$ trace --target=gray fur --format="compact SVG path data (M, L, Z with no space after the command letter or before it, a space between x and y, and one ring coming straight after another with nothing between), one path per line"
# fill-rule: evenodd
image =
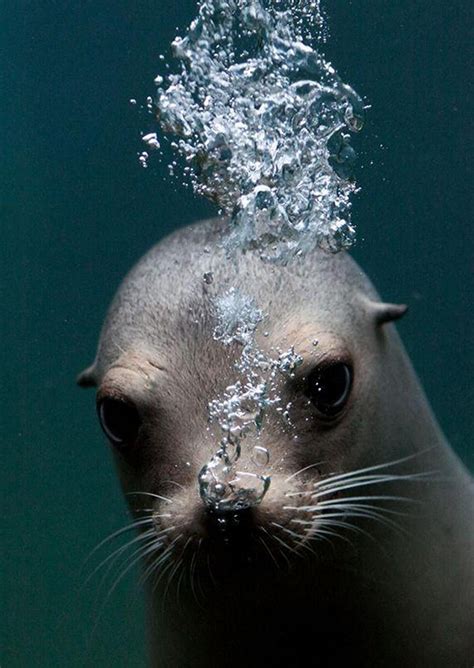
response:
M143 429L132 458L115 453L124 491L142 491L169 497L172 505L156 500L153 512L169 511L171 518L158 521L169 529L168 540L182 527L182 542L201 536L209 560L221 575L217 588L209 588L202 602L183 592L178 602L162 586L149 592L153 665L172 668L199 667L259 668L264 665L301 667L334 665L338 661L351 666L471 666L474 660L473 483L443 437L392 323L406 308L382 304L368 279L348 254L329 255L319 250L285 267L270 266L251 253L229 262L219 245L224 221L214 220L179 230L151 250L126 277L111 306L103 328L95 364L80 376L81 385L98 384L99 396L124 396L134 402L143 417ZM411 499L413 512L397 516L402 532L392 531L378 524L366 526L372 540L354 533L355 550L342 541L331 547L316 542L315 555L300 559L287 554L291 568L274 573L262 554L249 566L227 570L227 558L205 533L205 512L197 488L197 474L216 447L215 436L207 430L207 404L235 379L235 351L212 339L214 297L234 285L254 297L267 317L259 330L260 346L294 346L304 349L305 373L327 356L351 358L354 368L354 384L347 410L335 425L321 424L302 399L297 382L282 386L282 396L294 402L293 428L282 428L278 421L269 421L260 440L272 452L272 485L262 504L254 511L260 526L271 528L275 520L289 529L293 516L284 510L289 492L308 493L319 478L410 457L390 471L400 474L432 472L429 482L393 482L389 493ZM199 576L207 583L209 563L196 559ZM289 482L287 477L316 462L320 464ZM214 273L211 285L202 280L206 271ZM313 337L321 339L316 349L310 345ZM141 507L134 496L132 510Z

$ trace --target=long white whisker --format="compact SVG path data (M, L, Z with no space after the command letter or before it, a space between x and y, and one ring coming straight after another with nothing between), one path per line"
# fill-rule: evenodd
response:
M289 569L291 568L291 565L289 560L286 554L280 549L279 548L279 553L281 554L285 561ZM277 539L277 537L273 534L268 531L265 527L261 526L260 529L272 539ZM278 539L277 542L279 542Z
M333 481L344 479L351 476L355 476L360 474L391 467L400 464L404 463L422 455L433 448L427 448L426 450L395 460L373 466L367 467L346 473L330 476L322 480L315 483L313 487L320 487L329 482L327 481L335 482Z
M305 541L306 537L299 534L273 521L272 524L277 527L281 530L297 540L297 548L304 548L308 551L313 555L315 554L314 552Z
M320 527L324 529L324 528L333 526L336 527L345 528L356 533L363 535L373 541L377 542L375 538L368 532L364 530L359 527L354 525L349 522L344 522L344 521L329 519L331 520L323 520L322 522L316 521L316 533ZM346 517L343 515L336 514L330 517Z
M314 530L308 529L307 533L310 534L310 538L318 538L324 536L332 536L336 538L340 539L346 542L355 550L355 547L351 540L346 536L337 532L330 531L329 529L323 529L316 527ZM334 549L334 547L331 542L332 549Z
M87 564L93 555L104 545L120 535L124 533L132 530L138 527L149 523L153 523L153 518L147 517L148 518L136 520L128 525L116 531L109 535L101 541L93 548L84 561L81 567L82 570Z
M161 563L161 559L168 553L169 547L168 545L163 552L145 569L139 580L139 585L144 585L157 566ZM164 543L158 538L156 545L157 549L164 546ZM172 531L176 529L176 526L171 526L167 531Z
M335 510L344 510L340 513L331 513L323 515L324 518L326 516L330 518L338 516L343 517L359 517L376 520L382 524L403 534L408 535L406 531L396 523L389 519L373 511L362 509L353 509L349 506L336 507Z
M152 536L156 533L154 529L150 529L145 532L140 534L125 544L126 545L121 546L115 550L102 561L99 564L86 579L84 583L87 583L93 578L96 573L100 570L108 563L112 560L115 560L121 554L131 546L138 542L146 540Z
M340 498L341 504L336 504L330 507L330 511L333 508L344 508L344 507L356 509L356 510L365 509L371 510L385 514L392 515L400 517L409 517L413 516L409 513L396 511L392 509L382 506L378 506L365 503L358 503L354 504L350 503L346 504L346 499Z
M152 564L152 568L148 576L149 577L156 570L156 575L152 587L152 591L155 592L162 578L168 569L172 566L174 562L171 558L173 553L176 542L181 538L182 534L180 534L173 540ZM171 560L167 565L161 568L170 558Z
M298 506L284 506L283 509L304 512L313 512L342 502L365 501L379 500L384 501L400 501L410 503L422 503L407 497L402 497L386 495L374 495L372 496L364 496L344 497L318 502L312 505Z
M162 596L162 608L164 612L167 595L173 579L183 561L182 557L175 562L173 567L168 575L167 583Z
M366 495L362 496L343 496L339 498L331 499L316 503L316 508L322 508L330 506L340 502L365 501L370 501L374 500L383 501L400 501L405 503L422 504L421 501L408 497L404 497L388 495Z
M300 556L298 552L293 548L290 546L282 539L278 536L274 534L271 536L280 543L286 549L291 552L299 556Z
M312 498L320 497L337 492L343 491L357 487L380 484L384 482L404 481L408 481L412 482L419 481L426 479L425 474L414 474L407 476L367 476L360 479L357 478L345 480L334 485L328 485L320 488L317 493L312 494Z

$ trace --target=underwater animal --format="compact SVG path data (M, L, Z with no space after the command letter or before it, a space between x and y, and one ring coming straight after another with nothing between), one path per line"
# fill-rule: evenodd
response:
M366 276L347 252L331 254L319 249L283 267L265 263L252 251L229 260L220 244L227 222L216 219L180 229L150 250L125 278L107 314L94 363L78 377L80 386L97 386L97 409L101 425L108 438L138 534L129 550L142 563L147 600L152 666L187 667L328 666L343 660L347 666L471 666L474 661L474 495L471 477L444 438L392 322L405 314L405 306L383 303ZM208 404L236 379L235 363L242 349L237 342L227 347L214 338L214 298L232 286L253 297L266 316L256 335L260 350L272 352L293 347L304 360L292 374L278 380L282 405L290 405L288 423L276 411L269 414L257 440L271 453L271 484L261 503L220 513L202 501L198 481L199 473L216 449L215 435L208 421ZM249 466L244 439L240 467Z

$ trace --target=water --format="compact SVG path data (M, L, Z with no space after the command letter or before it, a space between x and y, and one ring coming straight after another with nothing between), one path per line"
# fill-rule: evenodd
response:
M3 6L0 43L5 53L2 75L2 279L2 517L1 594L5 613L1 633L1 664L10 668L63 666L145 666L144 621L132 581L115 591L93 638L95 590L77 593L78 571L83 558L98 541L127 522L114 468L95 418L93 391L78 390L73 378L92 358L104 312L120 280L138 257L167 232L216 211L170 179L140 136L157 130L152 116L137 116L136 109L152 90L159 55L197 12L195 2L86 3L73 0L67 3L28 3L28 11L14 3ZM465 220L472 207L471 112L465 67L472 47L472 3L416 3L412 1L332 0L326 5L331 35L323 48L327 59L335 63L342 79L364 94L372 106L362 133L356 170L360 193L353 200L352 223L358 227L358 242L352 251L387 300L409 302L411 312L397 325L443 429L457 452L472 467L472 361L466 344L473 330L470 282L471 231ZM149 149L149 167L142 170L135 155ZM161 150L166 154L169 146L160 135Z

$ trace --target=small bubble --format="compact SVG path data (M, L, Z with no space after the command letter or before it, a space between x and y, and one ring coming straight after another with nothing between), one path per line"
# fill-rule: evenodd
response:
M203 281L208 285L213 283L213 281L214 277L213 272L209 271L203 274Z
M142 137L142 141L147 144L148 147L155 150L160 148L160 145L157 138L157 133L153 132L147 134Z
M214 486L213 491L215 495L216 496L220 498L224 496L225 494L226 488L224 484L220 483L216 483Z

